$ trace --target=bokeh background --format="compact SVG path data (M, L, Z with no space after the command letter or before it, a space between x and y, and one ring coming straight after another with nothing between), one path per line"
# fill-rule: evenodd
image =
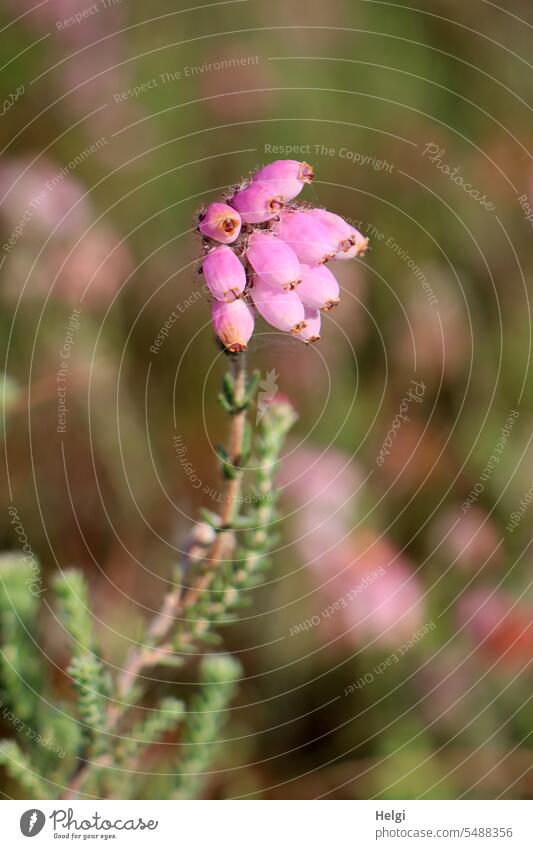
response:
M215 399L225 360L214 343L207 299L195 266L200 247L192 223L196 209L288 149L315 166L316 180L302 196L348 217L371 239L366 258L340 267L341 305L326 317L321 343L309 348L259 325L250 348L249 363L291 399L300 416L280 467L284 517L269 577L252 595L250 608L224 631L224 644L241 659L245 674L206 793L207 798L531 798L532 656L531 526L533 491L530 289L532 268L533 180L531 145L533 7L530 2L333 0L322 4L251 0L195 4L155 0L147 5L125 0L2 0L0 7L2 98L0 129L0 334L4 403L0 531L3 550L21 549L9 509L15 507L31 552L43 564L42 611L34 633L54 692L69 700L66 645L46 595L51 576L68 565L80 566L88 578L96 627L110 666L120 668L129 645L164 594L183 539L202 506L214 508L220 488L213 446L225 436L226 420ZM156 798L178 751L170 739L145 766L153 775L148 794ZM188 682L165 672L160 687L187 692ZM177 436L186 447L187 467L176 451ZM0 779L7 798L17 791L6 779Z

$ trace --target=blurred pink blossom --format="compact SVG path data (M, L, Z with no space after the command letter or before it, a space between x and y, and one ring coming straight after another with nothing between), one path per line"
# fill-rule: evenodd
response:
M84 292L84 299L91 305L107 305L133 268L132 260L128 249L113 230L104 226L87 231L68 258L64 256L58 257L58 266L63 265L59 274L54 291L56 295L67 301L77 301Z
M492 657L500 658L503 663L509 665L530 660L533 650L533 608L528 602L517 601L508 593L498 589L492 590L487 587L480 587L467 592L461 597L456 606L456 614L458 623L478 646L480 651Z
M321 565L321 559L330 548L336 546L356 522L357 512L358 492L363 476L359 463L348 454L334 448L322 449L307 444L290 452L280 465L279 474L280 484L297 507L294 517L298 545L304 557L316 567Z
M65 167L50 160L41 158L33 165L31 158L14 158L4 160L0 165L0 184L1 212L8 234L19 227L23 232L21 239L36 228L40 238L50 234L61 222L61 232L77 230L88 225L90 219L88 202L84 197L84 189L82 183L70 173L65 173Z
M423 588L416 573L414 564L386 538L369 532L360 532L344 545L338 557L338 572L334 581L326 587L329 596L346 593L366 577L368 581L365 587L355 595L354 600L340 610L343 628L349 629L346 635L359 644L364 641L376 639L379 644L394 647L407 640L425 623L425 606L423 596ZM368 580L377 573L378 577Z
M3 245L7 246L6 255L4 292L11 296L19 294L23 287L25 295L45 296L52 288L53 295L70 303L76 303L87 287L86 301L94 305L109 301L133 267L129 251L111 227L103 224L91 225L96 214L81 182L63 167L50 160L42 160L30 166L30 159L5 160L0 166L1 215L3 220Z
M492 519L479 507L474 505L465 514L452 509L444 513L436 522L432 534L432 542L435 548L439 547L439 553L443 552L453 562L462 568L473 571L486 566L492 566L501 563L501 557L499 545L500 539L497 528Z

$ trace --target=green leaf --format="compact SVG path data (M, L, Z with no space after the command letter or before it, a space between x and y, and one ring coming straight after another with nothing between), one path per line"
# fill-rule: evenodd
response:
M8 773L21 787L29 799L46 799L50 798L44 778L38 774L26 755L20 748L16 742L10 740L0 743L0 762L5 768Z
M233 414L234 411L233 406L222 393L219 393L218 398L218 403L222 406L224 410L230 414Z
M71 569L63 572L56 577L54 584L59 603L59 613L72 640L73 658L67 671L72 679L72 683L78 694L79 715L83 725L83 740L87 750L86 755L92 757L104 751L107 745L107 741L102 732L106 723L105 711L111 688L111 682L99 655L93 631L91 614L86 584L83 575L77 570Z
M222 384L223 394L227 401L230 406L233 407L235 400L234 394L235 390L235 382L232 374L229 371L224 374Z
M226 719L227 707L234 695L236 682L243 672L239 662L229 655L210 655L203 659L200 668L200 690L191 702L185 725L182 744L184 753L180 761L177 788L174 798L198 798L207 775L209 767L217 753L221 730Z
M211 527L215 530L219 529L221 525L221 519L219 515L205 508L201 508L200 513L201 518Z
M2 689L5 701L12 709L17 718L35 727L42 708L40 694L43 688L42 679L42 666L37 648L33 638L39 603L39 594L42 590L40 571L37 562L32 558L23 557L17 553L0 555L0 641L2 647L0 651L0 676Z

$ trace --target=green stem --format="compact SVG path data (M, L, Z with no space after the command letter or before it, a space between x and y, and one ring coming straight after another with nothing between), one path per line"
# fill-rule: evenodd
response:
M247 389L245 353L232 357L231 363L234 391L234 410L231 417L226 463L231 473L225 476L222 495L221 526L226 529L218 534L206 558L203 570L194 584L185 594L179 586L166 595L159 613L155 616L147 630L146 645L132 651L117 681L117 698L107 705L105 731L110 734L115 731L120 720L132 705L131 699L143 669L157 664L168 647L164 643L169 637L179 615L194 605L208 589L213 575L222 561L231 555L234 541L233 523L238 513L243 476L242 459L247 421ZM80 790L92 769L98 769L99 761L84 764L74 775L63 798L71 798Z

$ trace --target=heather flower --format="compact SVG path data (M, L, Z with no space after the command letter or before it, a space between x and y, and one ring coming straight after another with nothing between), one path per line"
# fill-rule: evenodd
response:
M360 232L341 217L322 208L313 208L308 210L308 213L322 223L327 230L336 247L334 258L338 260L349 259L364 255L368 247L368 238L364 237Z
M301 277L301 272L299 260L292 249L273 235L262 231L256 231L251 235L246 254L248 261L256 273L266 284L286 290L295 288L299 284Z
M92 210L90 202L86 196L83 184L74 176L62 173L60 164L48 159L41 159L36 164L25 158L6 158L0 165L0 193L3 197L1 213L9 230L13 230L23 221L24 235L30 232L38 238L60 228L62 236L67 231L76 233L83 232L88 226L92 217ZM47 188L50 184L53 188Z
M239 214L236 210L224 203L212 203L208 207L205 213L199 214L199 231L206 237L225 244L233 243L239 235L241 228L241 218Z
M133 259L125 243L115 231L109 227L98 226L85 232L72 250L68 245L58 247L50 257L49 280L53 282L53 293L68 302L76 303L83 293L85 302L98 306L111 302L114 295L131 273L133 266Z
M276 195L273 189L267 184L258 183L252 182L245 188L235 194L230 201L233 207L237 210L241 217L242 222L246 224L256 224L265 222L271 219L279 213L284 205L283 199L280 195Z
M310 307L304 306L304 315L305 325L298 337L300 340L310 343L318 342L320 339L321 315L319 310L308 308Z
M306 183L310 183L313 178L313 167L307 163L293 160L277 160L260 169L253 177L253 181L267 183L274 194L280 196L287 203L299 195Z
M501 563L502 555L498 528L490 516L478 506L474 505L464 513L452 509L445 512L436 522L432 530L431 539L433 546L455 566L468 571L495 567Z
M258 311L268 323L277 329L297 335L305 328L305 316L303 304L295 291L283 292L265 283L260 277L255 277L251 293L253 301Z
M83 184L70 174L63 173L60 164L50 160L42 160L32 165L28 159L5 159L0 166L0 194L4 196L0 214L2 222L17 248L7 255L3 291L8 296L18 296L23 286L26 295L39 297L49 293L54 297L75 304L83 294L85 303L98 307L105 303L109 303L132 269L133 261L126 243L109 225L91 224L95 214L90 200L84 193ZM35 251L40 251L39 263L35 264Z
M308 442L305 447L292 446L280 469L280 481L287 494L298 508L294 513L297 543L302 556L312 567L317 574L328 571L325 581L329 579L334 559L333 552L352 526L353 516L357 515L359 491L364 475L362 468L349 454L334 448L323 449Z
M325 265L313 266L308 266L302 263L300 267L302 278L301 283L298 289L298 294L304 305L312 310L321 310L328 311L339 303L339 286L332 272Z
M512 664L516 662L522 663L526 660L530 660L533 647L533 621L531 608L525 601L519 601L509 594L500 590L480 587L466 592L459 601L456 607L456 616L459 624L484 653L505 663Z
M237 299L228 303L223 301L215 300L212 306L212 319L215 332L228 351L235 353L245 350L254 328L254 316L251 308L243 299Z
M246 285L246 275L245 270L241 262L230 247L224 245L215 248L207 254L202 263L202 272L212 295L219 301L233 301L243 293Z
M423 588L416 573L414 566L406 555L395 548L387 538L370 533L360 532L342 546L337 556L337 572L332 582L320 588L331 597L339 597L348 592L355 586L365 585L363 589L348 606L339 611L338 627L341 635L359 644L363 641L375 641L382 645L396 648L415 634L425 621L425 608Z
M276 234L280 239L291 247L301 262L311 265L316 265L326 262L334 257L337 249L337 242L325 225L307 211L297 210L287 210L282 212Z
M230 352L244 350L253 330L254 308L273 327L296 336L306 343L320 340L321 311L327 311L339 303L340 288L334 274L323 265L341 252L344 259L359 255L363 249L361 234L338 216L298 206L294 199L313 177L313 168L307 163L294 160L279 160L262 167L243 187L235 187L226 196L228 201L211 203L198 217L198 229L203 238L204 254L202 269L211 294L219 304L213 306L213 323L216 334ZM222 242L225 247L213 247L213 241ZM226 307L238 303L232 310Z

